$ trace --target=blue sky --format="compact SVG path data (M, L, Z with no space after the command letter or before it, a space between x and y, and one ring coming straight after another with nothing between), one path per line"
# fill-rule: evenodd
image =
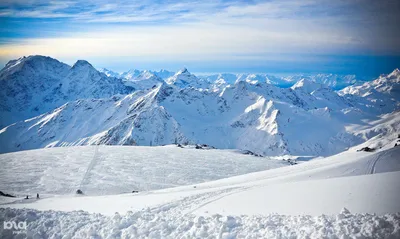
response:
M96 66L121 71L132 68L157 70L161 68L176 70L184 66L193 72L219 72L320 73L356 74L362 76L375 76L381 73L387 73L400 66L400 33L398 25L399 19L398 14L400 1L392 0L383 1L363 0L346 1L309 0L233 1L220 0L210 1L128 1L122 0L112 3L108 1L76 0L57 1L13 0L1 0L0 5L0 63L4 64L9 60L25 55L39 54L54 57L71 65L78 59L86 59Z

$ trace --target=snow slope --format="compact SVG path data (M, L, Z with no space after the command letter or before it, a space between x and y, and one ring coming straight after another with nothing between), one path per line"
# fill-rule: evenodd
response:
M38 192L45 194L71 194L79 188L89 195L97 195L127 193L133 190L146 191L198 183L259 171L290 165L286 162L281 160L272 160L268 158L246 155L238 151L210 149L180 148L175 145L157 147L119 146L68 147L25 151L0 155L0 162L2 166L0 176L0 188L5 191L18 194L34 194ZM67 176L62 172L69 172Z
M400 208L398 202L400 198L397 188L400 177L400 147L389 148L374 152L356 152L357 147L337 155L322 159L315 159L305 163L198 184L133 194L93 196L61 195L43 195L41 200L31 199L26 200L18 198L1 205L0 216L4 220L28 221L27 235L45 236L66 235L82 238L92 237L125 236L137 238L171 238L182 237L213 238L227 238L246 237L250 238L269 237L347 237L351 236L383 238L397 238L400 234ZM67 150L66 148L29 151L25 153L40 153L44 163L50 163L44 155L51 155L51 151ZM11 160L15 162L24 158L20 153L2 155L16 158ZM11 237L12 230L2 230L0 234L4 238ZM183 160L186 169L199 164ZM18 185L31 185L36 183L28 180ZM84 150L89 147L74 148L74 152ZM108 154L119 147L109 147ZM118 185L120 180L108 180ZM152 167L164 167L158 163ZM64 175L68 175L68 171L64 169ZM176 148L167 147L168 151ZM200 174L206 178L208 174ZM119 156L113 159L119 161ZM101 177L96 178L101 183Z
M202 183L197 183L193 186L173 187L155 191L142 191L138 194L127 194L103 196L75 196L73 189L68 192L54 188L64 183L63 178L54 178L52 173L44 173L41 180L32 180L22 174L27 171L36 171L51 162L48 158L53 149L26 152L38 153L41 157L33 156L38 162L30 166L18 161L23 156L19 153L8 154L9 165L22 165L20 173L14 169L18 177L24 180L15 185L4 184L2 187L22 196L28 193L35 195L36 190L42 189L46 192L57 192L63 194L55 197L45 193L42 200L21 200L17 199L16 203L3 205L18 208L26 207L44 210L81 210L111 215L115 212L124 213L130 210L135 211L148 207L163 206L183 213L208 214L216 213L234 215L244 214L249 215L259 214L266 215L273 213L296 215L301 214L319 215L324 214L337 214L343 206L356 213L375 213L382 214L394 212L400 212L398 201L400 195L397 190L397 183L400 177L400 147L396 147L374 153L349 151L328 158L312 160L304 163ZM108 188L119 188L122 181L127 179L124 173L114 175L108 178L107 182L103 181L105 174L112 175L122 165L129 165L126 160L116 157L115 168L101 169L93 168L92 182L88 183L88 191L92 185L103 185ZM213 173L199 173L195 170L190 170L190 167L198 167L199 162L187 160L184 155L178 155L184 159L177 161L176 173L179 164L187 171L180 174L188 174L187 184L193 182L190 176L196 177L198 182L209 180ZM148 177L153 185L161 185L166 179L162 176L164 168L164 161L158 160L151 167L158 177ZM61 176L73 173L80 163L75 161L72 166L64 166L64 172ZM118 151L119 147L112 147L105 151L112 156L114 151ZM85 150L85 147L73 149L75 151ZM139 177L132 180L132 184L136 180L140 182L141 178ZM73 155L64 149L64 155ZM87 163L82 163L84 169L88 168ZM273 165L266 161L267 168ZM65 185L75 185L66 181ZM132 171L136 176L142 174ZM366 201L362 199L366 197L370 199ZM224 170L226 176L229 170ZM174 148L167 148L169 152ZM81 170L80 176L84 175ZM3 162L7 161L5 156Z
M220 148L235 148L251 150L257 153L272 155L286 154L309 155L331 154L339 152L360 140L346 132L340 118L330 114L328 108L319 111L307 110L307 103L299 99L294 91L289 91L268 85L258 86L240 82L233 87L225 89L221 94L187 88L182 90L163 85L147 91L138 91L129 95L102 99L80 100L68 103L46 114L10 125L0 131L1 152L5 152L55 146L96 144L131 145L159 145L175 143L204 143Z

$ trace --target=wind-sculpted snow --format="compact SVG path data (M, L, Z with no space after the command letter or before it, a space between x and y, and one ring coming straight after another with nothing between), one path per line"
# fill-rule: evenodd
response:
M274 214L266 216L225 216L217 214L210 216L183 215L179 213L172 213L173 209L161 208L146 209L135 213L131 212L123 215L117 213L113 216L106 216L99 214L92 214L81 211L69 212L47 211L40 211L29 209L0 209L0 221L26 222L27 228L19 231L19 235L13 234L16 230L0 228L0 237L5 239L18 237L23 238L56 238L60 237L73 238L400 238L400 214L396 213L379 216L372 214L353 214L346 209L333 216L322 215L317 217L307 215L289 216Z

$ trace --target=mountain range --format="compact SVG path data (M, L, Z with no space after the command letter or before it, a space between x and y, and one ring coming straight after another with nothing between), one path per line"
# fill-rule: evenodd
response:
M221 74L197 77L185 68L175 73L162 70L158 72L133 70L120 74L104 69L98 71L87 61L79 60L72 67L49 57L31 56L10 61L0 72L0 153L47 147L78 145L130 145L205 144L218 148L234 148L248 150L261 155L311 155L326 156L338 153L374 137L396 138L399 131L399 93L400 73L397 69L372 81L358 82L354 76L321 75L307 76L279 77L263 74ZM375 124L383 117L392 119L379 125ZM342 90L337 91L337 86L345 86Z

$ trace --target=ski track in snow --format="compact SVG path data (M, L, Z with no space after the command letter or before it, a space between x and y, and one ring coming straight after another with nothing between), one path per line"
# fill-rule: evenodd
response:
M379 161L382 156L386 155L386 152L384 152L382 153L377 155L375 159L373 160L371 160L371 167L369 172L370 174L374 174L375 172L375 168L378 161Z
M92 160L91 160L89 165L84 175L80 184L79 185L79 189L84 190L83 188L84 184L87 180L90 172L93 168L94 167L96 162L98 159L99 155L98 150L99 152L99 146L97 146L96 145L95 150Z

